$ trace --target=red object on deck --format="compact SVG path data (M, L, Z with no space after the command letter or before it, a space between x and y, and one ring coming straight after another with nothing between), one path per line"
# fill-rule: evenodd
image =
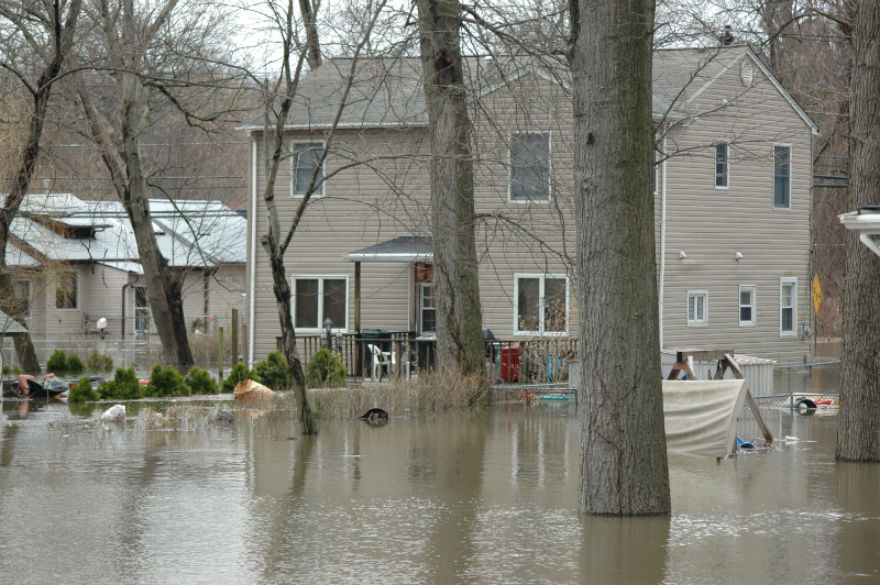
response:
M501 356L500 373L501 379L507 382L514 382L519 381L519 365L520 347L513 345L501 347Z

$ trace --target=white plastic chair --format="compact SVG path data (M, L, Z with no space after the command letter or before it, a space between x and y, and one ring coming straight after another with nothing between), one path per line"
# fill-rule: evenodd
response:
M382 368L387 367L390 374L394 364L393 357L393 353L382 351L380 347L374 344L367 344L367 347L371 353L372 357L372 380L381 380Z

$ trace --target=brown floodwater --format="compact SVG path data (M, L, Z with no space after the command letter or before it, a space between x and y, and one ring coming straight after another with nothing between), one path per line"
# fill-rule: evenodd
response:
M880 466L834 463L836 417L772 411L767 418L775 436L801 439L718 463L713 458L670 454L673 513L670 518L584 518L577 514L579 426L574 407L558 402L529 408L513 403L476 414L423 418L396 416L385 426L373 427L359 421L323 421L317 438L301 437L289 408L267 412L236 410L224 401L129 405L129 416L122 425L101 426L94 410L73 414L60 402L21 413L16 403L5 403L0 439L0 582L7 583L875 583L880 582ZM235 412L235 421L216 420L219 409Z

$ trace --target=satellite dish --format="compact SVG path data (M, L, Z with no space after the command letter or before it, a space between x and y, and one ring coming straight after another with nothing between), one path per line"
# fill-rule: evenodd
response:
M103 330L106 328L107 324L107 319L103 317L97 320L96 325L97 329L99 330Z

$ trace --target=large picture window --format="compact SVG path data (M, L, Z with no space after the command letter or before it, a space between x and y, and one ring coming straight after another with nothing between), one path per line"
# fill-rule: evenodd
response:
M73 271L65 271L59 273L56 280L56 309L76 309L78 306L78 284L77 273Z
M347 330L347 278L343 276L297 276L293 278L294 306L294 325L297 329L318 330L323 329L325 320L330 319L332 329L342 331Z
M531 132L529 133L515 133L510 135L510 174L509 197L511 201L547 201L550 197L550 133Z
M568 328L569 289L567 276L559 275L518 275L515 280L516 286L515 333L522 334L529 334L552 335L565 333Z
M797 290L797 278L785 277L780 280L780 331L781 335L794 335L795 333Z
M304 196L314 176L315 185L312 196L320 196L324 194L323 169L319 164L324 148L324 144L320 142L293 142L293 158L292 187L294 196Z
M790 172L791 154L791 147L782 145L774 145L774 207L789 208L790 204L791 176Z

